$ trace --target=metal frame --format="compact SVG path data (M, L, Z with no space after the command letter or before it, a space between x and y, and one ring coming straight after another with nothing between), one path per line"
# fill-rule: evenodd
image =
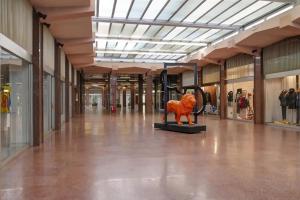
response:
M145 20L139 20L125 19L105 18L98 17L94 17L91 19L95 22L117 23L130 24L142 25L146 25L169 26L179 27L194 28L206 28L213 29L232 30L237 30L241 27L240 26L236 26L218 25L210 24L198 23L178 22L174 22L157 20L153 21Z
M204 92L202 90L198 85L198 75L197 70L198 68L196 63L164 63L164 69L162 73L163 84L164 90L164 123L166 127L168 125L167 116L168 115L167 110L167 103L169 100L169 96L168 92L170 88L168 87L167 74L168 76L167 70L168 66L179 66L177 65L185 66L189 66L194 67L194 85L186 87L184 87L185 89L185 93L187 89L194 89L194 93L196 96L196 93L199 89L201 93L203 97L204 96ZM194 113L194 123L197 124L197 116L203 112L203 107L199 112L197 102L196 100L196 104L195 107L196 109ZM205 101L203 98L203 102L205 108Z
M94 22L105 22L109 23L109 34L111 34L111 27L113 23L122 23L123 25L120 31L121 35L126 23L127 24L134 24L135 28L133 30L133 34L139 24L149 25L144 34L147 34L147 32L152 26L150 25L158 26L162 26L153 34L151 34L151 37L154 37L161 32L162 29L166 26L170 26L174 27L170 29L167 34L173 31L175 27L186 27L173 38L175 38L185 31L189 28L196 28L198 29L185 36L184 41L188 37L195 33L194 39L206 33L206 32L195 34L200 28L213 29L217 29L221 30L213 34L208 37L209 41L208 43L220 40L220 38L223 38L233 33L233 32L241 29L248 24L252 23L265 17L266 16L258 16L257 19L247 23L240 26L230 25L212 24L211 22L218 16L225 12L232 7L236 5L236 3L232 5L227 9L219 13L211 19L206 23L196 23L201 19L210 12L214 10L214 8L224 1L224 0L221 1L216 5L208 11L200 16L196 21L192 23L188 22L189 23L183 21L200 6L201 6L203 2L196 5L182 18L180 18L181 22L172 20L177 13L190 1L186 0L176 7L176 11L171 14L166 20L157 20L160 15L172 0L167 0L164 6L160 10L154 18L154 20L143 20L143 17L147 11L153 0L149 1L142 12L139 19L128 19L131 12L134 4L137 0L132 0L128 10L127 15L125 19L114 19L114 13L117 2L122 0L113 0L113 9L110 18L103 18L99 17L99 0L96 0L97 6L97 16L92 18ZM271 14L275 12L288 5L296 4L296 0L271 0L271 2L280 2L284 4L277 9L275 9L265 15ZM162 44L147 44L145 41L145 44L141 45L141 51L144 48L155 48L156 45L164 45ZM230 16L223 19L223 21L227 20L239 12L241 12L247 8L247 6L237 12L233 12ZM191 53L200 49L202 47L197 48L193 48L185 50L187 54ZM223 30L229 30L229 33L225 33L219 34ZM167 60L173 61L181 58L170 58ZM111 55L105 53L105 57L110 57ZM162 48L166 48L169 44L165 44ZM259 9L259 10L270 5L269 4ZM255 0L251 5L259 1ZM96 23L97 29L98 31L98 23ZM107 40L106 49L109 42ZM119 44L115 41L115 45ZM242 0L238 0L237 3L241 1ZM124 48L129 44L127 43ZM243 18L250 16L248 15ZM139 44L137 40L137 44Z

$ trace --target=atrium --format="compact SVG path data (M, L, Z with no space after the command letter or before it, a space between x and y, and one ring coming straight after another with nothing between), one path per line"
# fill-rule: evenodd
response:
M267 200L300 200L300 0L0 0L0 128L0 200L26 199L31 200L75 200L142 200L239 200L244 199Z

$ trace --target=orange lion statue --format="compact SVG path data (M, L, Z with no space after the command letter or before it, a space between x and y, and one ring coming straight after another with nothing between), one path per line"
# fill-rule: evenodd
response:
M172 100L168 101L167 106L167 111L168 113L173 112L175 115L176 123L177 121L178 125L182 125L182 123L180 120L181 116L184 115L187 117L188 122L189 126L193 124L191 119L190 116L191 112L192 112L196 102L195 96L191 94L186 94L184 95L183 95L180 101L174 100Z

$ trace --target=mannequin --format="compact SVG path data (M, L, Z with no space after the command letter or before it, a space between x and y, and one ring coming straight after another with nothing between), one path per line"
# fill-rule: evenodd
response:
M282 119L285 120L286 120L286 112L287 102L286 100L287 90L282 90L279 96L280 104L282 112Z
M297 106L297 120L296 118L297 125L300 125L300 87L297 91L296 108Z
M229 91L227 95L228 106L232 106L233 102L233 91Z
M294 109L296 109L297 94L294 88L290 88L286 95L286 100L289 111L290 109L292 114L292 118L290 122L290 123L294 123L293 117Z

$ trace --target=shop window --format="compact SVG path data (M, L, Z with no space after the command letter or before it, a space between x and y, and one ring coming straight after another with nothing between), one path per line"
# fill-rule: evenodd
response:
M299 79L296 75L294 76L290 76L268 79L265 82L265 121L268 123L273 123L283 125L289 125L293 126L300 125L300 92L297 88L299 85Z
M0 128L1 126L0 135L0 162L8 158L25 147L30 144L31 120L31 103L30 99L31 95L30 84L30 65L25 61L17 57L11 53L3 49L0 49L0 62L1 66L0 71L1 71L0 82L0 103L1 107L0 118Z

